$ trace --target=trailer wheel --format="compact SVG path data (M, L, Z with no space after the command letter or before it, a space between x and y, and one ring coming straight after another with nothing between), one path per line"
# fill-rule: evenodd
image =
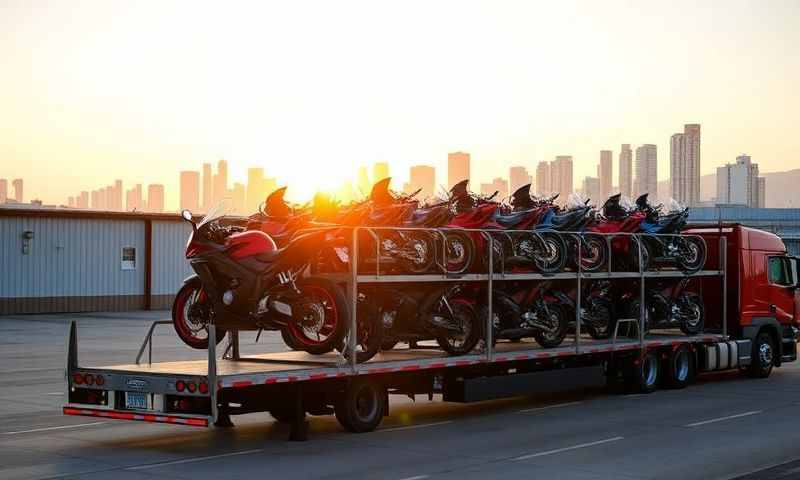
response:
M642 357L631 363L631 368L626 378L627 382L631 385L640 393L653 393L657 388L660 372L660 360L657 351L649 351Z
M386 392L384 387L376 382L372 382L366 379L355 378L346 386L345 390L334 406L334 413L340 424L347 430L354 433L363 433L375 430L382 420L386 406L385 404Z
M691 381L694 375L694 363L692 354L687 345L682 345L673 350L668 359L664 371L666 384L671 388L680 389L686 387Z
M771 373L774 363L775 348L773 342L772 336L766 331L761 331L756 337L752 347L751 362L750 366L748 370L748 375L753 378L767 378Z

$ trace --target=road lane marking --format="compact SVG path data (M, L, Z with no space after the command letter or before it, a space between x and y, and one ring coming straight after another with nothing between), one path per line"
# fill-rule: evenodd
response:
M417 476L407 477L400 480L421 480L431 477L428 475L419 475Z
M520 410L516 413L532 413L552 409L570 406L576 405L582 403L582 401L573 401L575 402L570 402L545 406L526 409Z
M415 429L443 425L453 423L452 419L447 421L437 422L425 424L414 425L395 427L388 428L376 430L376 432L381 432L398 431Z
M209 456L189 458L171 461L127 467L124 470L142 470L174 465L190 463L204 461L221 458L244 455L263 452L263 449L251 449L253 450L248 450Z
M49 396L60 395L65 395L65 392L47 392L49 393L45 393L45 395L51 395Z
M11 435L29 433L48 431L65 429L74 428L84 427L102 424L107 423L106 421L101 421L97 422L94 422L82 424L68 425L61 426L47 427L32 429L17 431L4 432L0 432L3 435Z
M525 455L512 459L518 461L559 453L567 451L599 445L621 440L625 437L619 436L610 438L576 445L567 447Z
M708 424L723 421L762 413L762 410L756 411L750 411L738 414L701 421L696 422L684 425L684 427L694 427Z

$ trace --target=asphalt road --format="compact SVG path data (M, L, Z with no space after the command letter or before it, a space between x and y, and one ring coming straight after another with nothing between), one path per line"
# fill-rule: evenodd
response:
M150 320L164 318L168 312L137 312L129 314L0 317L0 479L57 478L149 479L254 478L428 479L545 478L551 479L640 478L800 478L800 433L795 422L800 408L800 368L794 364L780 368L767 380L749 380L735 373L716 374L682 391L663 390L650 395L628 395L598 387L467 405L392 398L391 414L376 432L358 435L344 432L333 417L310 417L310 442L286 442L288 429L264 413L235 417L236 429L204 429L62 416L59 409L64 399L63 369L68 318L79 318L80 364L128 363L133 359ZM154 360L202 358L203 354L183 348L167 326L156 335ZM255 346L252 334L243 337L243 353L284 350L279 338L268 336Z

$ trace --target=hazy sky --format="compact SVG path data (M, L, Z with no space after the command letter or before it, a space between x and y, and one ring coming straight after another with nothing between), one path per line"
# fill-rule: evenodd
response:
M230 161L232 180L244 180L247 166L261 166L301 196L316 186L330 187L353 175L359 164L388 160L399 181L406 180L409 164L435 164L443 184L447 151L464 150L473 154L473 179L484 182L519 163L530 168L559 154L572 154L576 162L576 182L595 171L601 149L614 149L615 167L620 143L657 143L660 180L668 177L668 138L686 123L703 124L702 170L703 174L747 151L765 172L800 167L800 1L615 2L607 1L565 2L440 1L402 2L286 1L264 2L70 1L0 0L0 177L25 177L26 191L48 202L65 202L66 196L123 178L126 183L166 183L168 207L177 208L177 173L223 157Z

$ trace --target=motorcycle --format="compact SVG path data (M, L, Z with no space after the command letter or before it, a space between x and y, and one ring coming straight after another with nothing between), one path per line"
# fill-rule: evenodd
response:
M670 207L667 214L661 216L661 205L654 207L648 203L648 194L644 194L636 200L637 208L645 217L640 226L642 232L646 234L642 236L642 241L647 251L648 263L669 263L674 264L681 270L688 274L697 272L704 266L707 253L705 244L701 237L680 235L687 222L689 209L682 206L674 200L670 200Z
M586 332L594 339L606 339L610 337L615 327L616 321L616 316L614 304L612 300L612 286L610 281L606 280L596 280L583 283L581 295L580 315L582 330ZM576 288L567 291L559 289L554 292L554 296L561 302L572 320L571 325L575 325L576 293Z
M264 232L226 224L226 218L231 205L225 201L196 224L190 211L184 210L181 217L193 227L186 247L186 257L195 272L194 276L188 278L174 300L171 319L178 336L189 346L200 349L208 348L209 329L214 325L217 341L221 340L226 330L280 330L293 346L313 354L327 353L340 344L346 330L348 307L342 287L326 278L306 275L311 264L323 246L323 231L300 235L288 242L284 248L278 248L272 238Z
M685 335L695 335L703 332L705 317L704 305L701 298L697 294L685 290L690 278L684 278L677 282L661 281L645 290L644 327L645 333L654 328L673 328L677 326ZM629 318L641 319L641 306L640 295L632 290L621 297L621 304L626 306L624 310Z

